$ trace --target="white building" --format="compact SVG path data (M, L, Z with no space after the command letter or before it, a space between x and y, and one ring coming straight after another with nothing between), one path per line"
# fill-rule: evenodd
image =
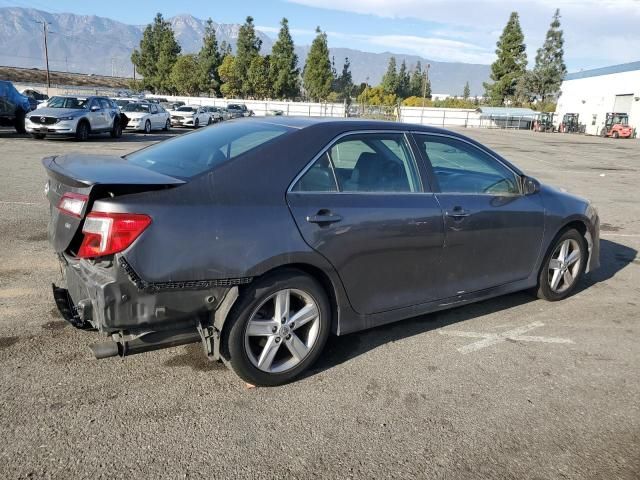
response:
M579 113L579 122L586 125L586 134L598 135L604 124L607 112L628 113L630 125L640 131L640 61L568 74L563 81L561 88L561 95L558 100L556 121L561 122L565 113Z

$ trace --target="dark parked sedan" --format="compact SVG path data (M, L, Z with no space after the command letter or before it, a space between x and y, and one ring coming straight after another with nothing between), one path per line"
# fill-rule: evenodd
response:
M459 134L435 128L385 122L280 118L229 122L159 143L121 158L78 154L43 159L49 178L46 188L51 207L50 239L64 267L66 288L54 287L54 297L64 317L78 327L96 329L113 340L91 346L98 359L198 341L209 359L224 360L240 377L253 384L274 385L289 381L310 366L320 355L329 334L340 335L519 290L532 289L540 298L559 301L572 293L583 274L599 265L599 218L590 202L541 184L491 150Z

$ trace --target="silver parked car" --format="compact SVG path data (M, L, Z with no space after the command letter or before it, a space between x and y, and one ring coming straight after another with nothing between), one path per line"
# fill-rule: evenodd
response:
M73 136L80 141L86 140L90 134L109 133L112 138L118 138L122 135L122 131L127 122L121 116L117 104L106 97L96 96L81 97L77 96L53 96L46 105L27 114L25 124L26 131L37 139L43 139L46 135Z

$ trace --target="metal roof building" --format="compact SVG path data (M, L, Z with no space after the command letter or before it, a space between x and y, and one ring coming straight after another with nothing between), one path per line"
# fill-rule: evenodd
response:
M557 107L557 121L561 121L565 113L577 113L579 117L579 122L585 125L587 134L598 135L603 128L607 112L628 113L630 125L640 130L640 61L568 74L563 81Z
M536 118L539 112L526 108L500 107L491 107L481 106L477 110L480 114L481 126L486 126L486 122L489 122L496 127L501 128L527 129L531 129L532 123Z

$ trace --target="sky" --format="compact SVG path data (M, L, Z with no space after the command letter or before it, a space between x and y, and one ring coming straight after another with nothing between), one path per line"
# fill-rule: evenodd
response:
M84 0L0 0L0 6L18 6L36 8L56 13L66 12L109 17L130 24L148 24L159 11L166 17L187 13L199 18L210 18L219 23L242 23L248 14L253 16L256 27L275 38L281 17L288 17L295 43L310 45L317 25L327 32L330 46L355 48L364 51L415 54L432 60L490 64L495 58L495 44L512 11L518 11L524 33L530 65L534 62L536 50L541 46L555 9L560 8L562 25L565 35L565 62L570 72L640 60L640 0L303 0L211 0L207 1L185 0L88 1Z

